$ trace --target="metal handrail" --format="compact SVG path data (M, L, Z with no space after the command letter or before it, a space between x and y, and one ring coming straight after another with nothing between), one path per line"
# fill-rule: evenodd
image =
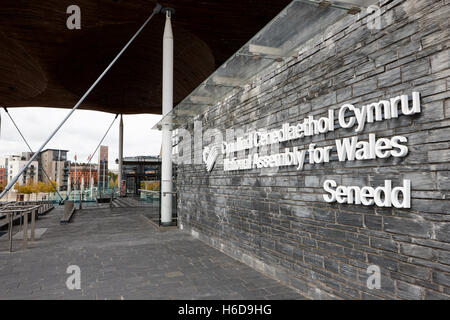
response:
M0 211L0 217L6 216L6 214L17 212L20 213L29 212L36 209L40 208L40 205L36 205L38 206L34 206L26 208L12 208L8 210L4 210Z
M13 209L17 209L28 208L31 206L39 206L43 205L52 204L52 202L50 201L30 201L28 202L20 201L18 202L11 202L6 205L2 206L0 206L0 212L4 212L6 210Z
M39 210L42 208L46 210L52 207L52 203L47 201L35 201L35 203L40 202L40 204L34 205L30 205L26 206L16 202L15 205L8 206L0 210L0 217L5 217L8 225L8 231L9 251L13 253L13 232L14 222L18 217L20 220L23 234L22 237L24 248L27 248L28 242L28 216L31 212L31 228L30 241L35 241L35 224L36 216L43 211Z
M146 193L150 193L159 194L160 192L161 191L148 190L142 189L138 189L138 191Z

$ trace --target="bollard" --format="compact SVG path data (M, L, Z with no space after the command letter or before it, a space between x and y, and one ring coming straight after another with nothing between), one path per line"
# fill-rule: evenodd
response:
M27 248L28 240L28 212L24 212L22 213L23 223L23 229L22 227L23 233L23 242L25 250Z

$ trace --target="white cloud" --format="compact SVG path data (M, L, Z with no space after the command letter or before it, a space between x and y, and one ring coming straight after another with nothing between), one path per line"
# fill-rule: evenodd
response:
M92 153L114 118L115 114L83 110L76 110L45 148L65 149L69 150L69 160L73 160L74 155L77 155L78 162L87 162L88 155ZM9 108L8 111L15 121L33 150L37 150L70 110L66 109L28 107L26 108ZM137 115L123 115L124 129L124 156L151 155L156 155L160 154L161 138L161 132L150 129L161 119L160 115L141 114ZM20 154L28 149L6 113L1 109L1 116L0 155ZM119 119L118 117L101 145L109 146L109 169L116 169L115 160L118 156L118 145ZM98 151L91 162L98 163Z

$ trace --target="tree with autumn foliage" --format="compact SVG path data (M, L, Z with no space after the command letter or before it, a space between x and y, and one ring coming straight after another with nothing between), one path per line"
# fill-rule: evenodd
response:
M45 182L39 181L35 183L33 182L28 182L27 184L23 185L19 185L19 183L15 183L14 189L17 193L21 194L25 194L29 195L29 200L30 198L32 193L36 194L35 199L37 202L39 193L45 193L49 194L50 192L54 192L56 191L54 186L56 183L55 181L47 182Z

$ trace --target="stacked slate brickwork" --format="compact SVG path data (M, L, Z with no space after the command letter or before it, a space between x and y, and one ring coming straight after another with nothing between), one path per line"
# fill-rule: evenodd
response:
M252 83L236 91L201 117L201 128L191 122L184 127L192 134L192 139L183 139L179 148L185 150L182 159L196 159L195 164L178 164L178 211L182 227L209 244L262 272L298 290L310 298L345 299L450 299L450 30L449 26L450 0L395 0L381 2L381 30L368 29L366 13L348 16L302 46L298 57L288 59L259 74ZM194 142L194 128L207 136L216 129L225 134L225 129L277 129L285 122L298 123L308 116L326 116L329 108L338 108L347 102L359 106L404 94L410 95L414 90L421 93L422 112L416 115L367 124L360 137L367 140L369 132L379 137L406 136L409 152L407 157L347 162L332 161L321 165L306 164L304 170L298 171L295 166L281 167L275 172L258 169L225 172L221 161L209 173L200 162L202 146ZM330 178L343 185L380 186L386 178L399 186L403 179L410 179L412 184L411 209L401 209L332 203L323 201L323 181ZM354 136L354 129L339 128L333 132L284 143L279 148L298 146L305 149L312 141L319 146L333 145L335 139ZM381 289L367 288L367 267L375 264L381 269Z

